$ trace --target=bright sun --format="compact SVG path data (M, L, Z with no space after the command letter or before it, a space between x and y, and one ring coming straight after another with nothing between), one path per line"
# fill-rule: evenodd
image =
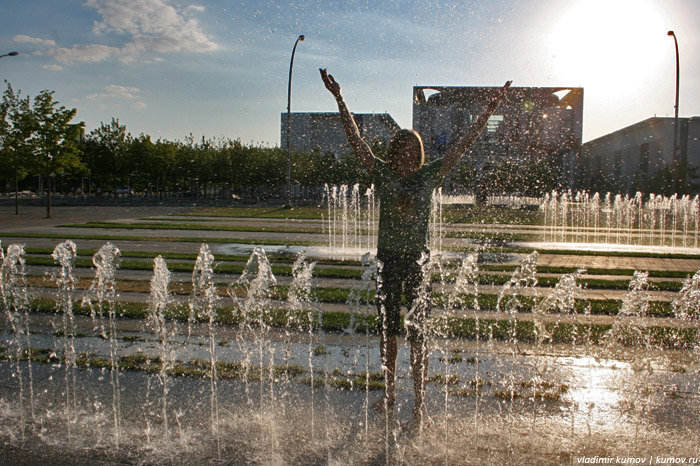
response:
M556 19L549 40L549 46L556 62L555 69L558 78L571 85L582 85L598 93L607 95L620 94L632 95L657 72L660 64L665 57L665 48L671 47L666 36L665 21L656 7L646 0L581 0L570 7L560 18Z

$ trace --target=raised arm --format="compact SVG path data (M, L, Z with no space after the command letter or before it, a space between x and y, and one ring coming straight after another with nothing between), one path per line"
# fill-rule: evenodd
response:
M340 85L335 80L332 75L327 74L326 69L320 69L320 73L325 86L335 98L339 109L339 111L349 144L350 144L363 167L371 174L374 167L374 156L369 145L362 139L359 129L352 115L346 105L342 97Z
M487 107L479 116L475 122L471 124L467 131L455 142L444 157L442 169L443 175L447 175L455 166L482 132L487 123L489 118L495 111L505 96L506 91L510 87L511 81L507 81Z

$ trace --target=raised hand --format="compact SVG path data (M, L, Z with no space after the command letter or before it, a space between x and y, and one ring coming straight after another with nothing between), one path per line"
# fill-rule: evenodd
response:
M341 95L341 89L339 84L335 80L332 75L328 74L326 69L319 69L322 79L326 88L332 93L334 97L339 98Z

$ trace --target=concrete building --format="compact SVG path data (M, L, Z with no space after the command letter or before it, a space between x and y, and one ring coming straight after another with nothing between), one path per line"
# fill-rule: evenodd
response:
M581 168L583 187L590 189L622 192L670 190L673 186L663 186L663 170L673 164L674 117L653 117L585 143L582 147ZM679 118L678 144L679 148L677 159L680 164L682 177L683 167L700 167L700 117L695 116L690 118ZM687 180L700 184L700 173L695 172L695 179ZM693 172L687 172L691 177Z
M340 114L336 113L291 113L291 127L290 146L292 151L299 152L319 150L323 153L333 153L337 158L352 151L347 141L346 134L341 121ZM392 134L400 127L389 114L353 114L362 136L369 144L378 141L388 144ZM286 149L287 133L287 112L281 114L281 147Z
M506 158L518 160L534 156L548 158L565 170L579 156L582 134L583 98L583 88L543 87L517 87L509 89L506 101L502 102L497 111L490 119L487 127L466 156L480 171L487 164L497 164ZM496 87L462 87L416 86L413 90L413 127L423 138L427 153L431 159L442 156L464 131L478 116L500 88ZM565 177L571 178L573 174L569 169Z

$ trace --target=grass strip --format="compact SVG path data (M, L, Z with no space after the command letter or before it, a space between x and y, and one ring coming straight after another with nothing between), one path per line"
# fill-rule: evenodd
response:
M303 233L312 233L317 234L325 232L322 228L305 229L297 228L273 227L247 226L217 225L208 225L188 223L131 223L109 222L88 222L79 224L70 224L58 225L58 227L67 228L89 228L112 229L130 229L137 230L141 229L150 230L183 230L208 231L257 232Z
M625 346L652 346L677 349L693 349L699 332L697 328L654 325L646 327L622 324L611 334L612 324L547 322L544 327L551 343L621 344ZM245 321L250 325L263 324L279 328L290 328L301 331L310 329L337 332L353 331L362 334L366 332L377 334L378 320L376 315L355 314L339 311L327 311L321 312L317 309L294 311L276 308L261 310L244 314L240 307L217 308L216 320L219 324L238 325ZM448 317L435 317L430 320L430 330L441 337L487 340L492 339L516 342L537 342L539 335L534 322L529 320L492 319L458 316ZM147 304L117 303L118 314L122 317L145 319L148 314ZM56 303L52 299L44 298L31 302L32 309L39 312L56 312ZM190 318L189 309L183 306L168 308L167 319L186 321ZM90 315L90 308L74 303L74 312L79 315ZM201 322L209 321L207 316L195 314L193 318Z
M288 246L316 246L326 244L321 242L305 241L275 240L266 240L263 245L259 240L236 238L198 237L148 237L124 235L72 234L68 237L64 235L49 233L0 233L0 238L15 238L19 237L24 238L42 238L64 240L94 240L117 241L156 242L167 242L220 243L227 244L234 243L255 245Z

